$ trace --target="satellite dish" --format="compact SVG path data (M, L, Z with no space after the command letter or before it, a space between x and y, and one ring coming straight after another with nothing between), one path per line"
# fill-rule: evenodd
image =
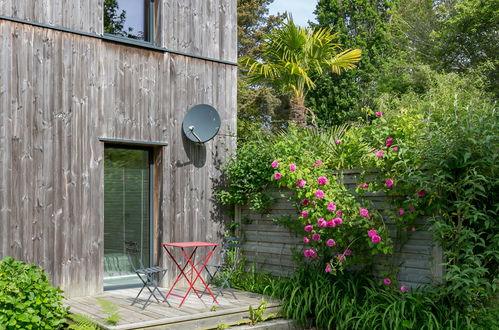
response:
M189 109L184 118L182 128L186 137L193 142L202 143L209 141L218 133L221 123L220 117L216 109L209 105L205 104L200 104Z

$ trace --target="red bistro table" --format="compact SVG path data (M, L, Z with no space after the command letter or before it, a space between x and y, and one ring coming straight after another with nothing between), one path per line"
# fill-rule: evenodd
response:
M193 286L199 278L201 280L206 290L217 304L218 302L209 288L207 284L203 279L201 275L202 272L205 268L215 249L219 244L203 242L179 242L177 243L163 243L161 244L176 265L180 272L168 293L165 297L164 302L171 295L183 298L179 306L180 308L192 289L200 299L201 297L197 290ZM189 284L189 288L184 296L178 295L172 292L175 286L182 278L183 276ZM168 248L169 247L180 248L187 261L182 267ZM201 260L196 263L194 261L196 252L199 247L213 247ZM185 248L194 248L190 255L185 250ZM191 268L187 271L184 270L190 265ZM197 268L199 264L201 264L201 268ZM190 277L186 274L190 272ZM192 279L195 272L196 276Z

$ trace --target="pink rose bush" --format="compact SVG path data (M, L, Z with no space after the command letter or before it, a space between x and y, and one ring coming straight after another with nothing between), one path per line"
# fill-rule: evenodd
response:
M386 242L382 239L384 231L380 225L381 218L375 211L360 206L353 195L345 193L335 177L331 178L332 172L328 170L327 165L320 160L316 160L312 164L289 159L283 160L278 159L273 162L277 163L276 167L281 163L289 165L284 168L279 167L280 179L275 181L278 186L290 188L295 194L300 217L292 221L298 221L304 233L302 240L305 247L303 257L309 262L325 263L329 272L335 273L347 264L356 260L362 260L362 256L355 253L356 249L371 249L377 253L389 253L389 236ZM358 186L366 189L370 186L365 183ZM333 256L331 260L326 260L326 256Z

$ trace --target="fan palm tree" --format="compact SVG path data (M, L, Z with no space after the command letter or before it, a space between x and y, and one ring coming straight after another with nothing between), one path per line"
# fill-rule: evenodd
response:
M313 112L305 106L305 95L308 90L315 88L315 84L310 75L311 71L320 74L327 70L337 74L355 67L355 63L359 62L362 50L356 49L341 50L341 45L333 42L338 36L329 28L323 28L316 30L300 27L295 25L289 16L283 26L270 34L262 45L263 51L261 59L241 58L240 61L246 70L249 78L252 83L266 82L281 90L283 94L290 96L290 119L299 126L306 126L307 112L313 116Z

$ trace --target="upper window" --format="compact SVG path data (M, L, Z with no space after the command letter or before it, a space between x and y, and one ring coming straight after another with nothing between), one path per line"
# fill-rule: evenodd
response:
M104 33L126 38L150 42L153 42L153 28L154 24L153 17L154 0L104 0Z

